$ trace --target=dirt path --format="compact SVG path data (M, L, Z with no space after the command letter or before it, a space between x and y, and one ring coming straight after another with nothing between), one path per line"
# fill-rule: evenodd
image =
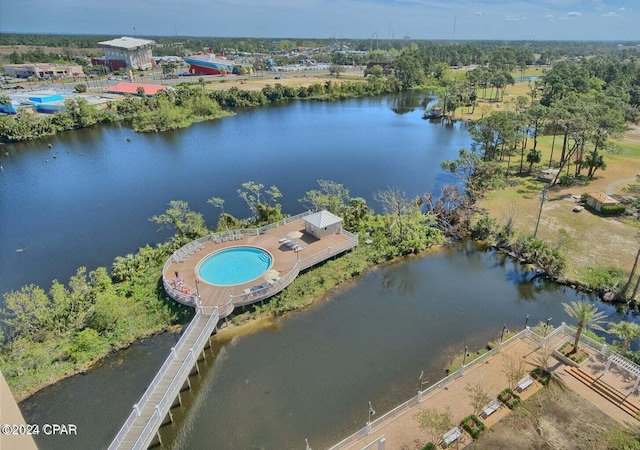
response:
M607 184L606 190L606 194L610 196L614 194L615 194L615 190L620 186L626 184L631 183L637 180L637 176L632 178L622 179L608 185Z

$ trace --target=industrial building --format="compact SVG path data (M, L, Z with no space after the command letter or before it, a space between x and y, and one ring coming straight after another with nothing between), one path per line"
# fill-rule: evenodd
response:
M118 66L138 70L147 70L154 67L154 61L152 55L152 48L156 41L127 37L120 38L98 43L104 50L105 55L103 64L109 67L114 66Z
M5 72L9 73L18 78L24 78L35 77L41 79L52 79L76 77L80 76L81 77L85 76L82 66L77 64L60 65L58 64L7 64L3 66Z

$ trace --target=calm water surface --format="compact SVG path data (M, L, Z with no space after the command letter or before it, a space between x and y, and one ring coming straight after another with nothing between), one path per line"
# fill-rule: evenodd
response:
M220 211L206 203L207 199L215 196L226 199L225 211L243 218L251 214L236 192L243 182L251 180L270 186L276 184L283 193L283 210L294 215L306 209L298 200L309 190L318 188L317 179L338 181L350 189L353 196L363 196L374 208L373 193L391 186L399 187L412 197L435 189L453 180L441 172L439 162L455 156L460 147L468 147L470 138L460 124L450 128L421 121L421 104L429 101L425 95L328 102L301 102L249 111L221 120L196 124L185 130L155 134L137 134L121 126L99 127L67 133L34 142L5 146L10 156L0 158L4 169L0 174L0 293L34 282L48 288L54 277L65 283L80 265L91 270L99 266L109 266L115 257L136 251L138 247L163 240L168 236L157 232L157 226L147 219L165 211L169 200L187 200L194 210L202 212L210 225L214 225Z
M537 279L530 282L531 275L507 258L469 245L439 252L371 272L308 310L280 318L269 328L224 343L216 341L200 374L192 379L194 390L182 396L185 407L174 410L175 424L162 429L163 440L172 449L266 449L303 448L305 437L313 448L326 448L364 425L370 400L380 415L417 393L418 374L424 370L426 379L435 382L445 376L444 366L466 346L476 350L499 336L504 323L514 332L522 328L527 314L532 325L551 317L553 325L568 319L560 303L580 298L573 291ZM105 368L66 381L33 397L21 405L27 421L61 421L78 423L83 435L72 439L39 439L42 449L83 449L90 443L103 448L115 434L152 377L150 366L158 368L162 360L143 360L138 353L131 351L117 356L119 364L107 363ZM598 304L614 318L619 319L614 307ZM121 385L130 383L136 387L116 396ZM95 390L89 399L79 395L91 387ZM100 426L91 426L98 419Z
M468 147L470 140L462 125L447 127L420 120L428 97L416 95L328 103L304 102L246 112L217 122L202 123L177 132L139 135L119 126L83 130L31 143L7 146L10 156L1 158L4 169L0 174L0 288L2 292L33 282L47 287L53 277L65 282L78 266L96 267L110 264L114 257L165 238L147 218L162 212L171 199L187 200L195 210L202 211L211 225L218 212L205 203L212 196L226 198L225 210L241 217L250 214L235 192L248 179L281 188L283 209L293 214L304 209L297 201L322 178L340 182L373 205L372 193L395 185L411 196L438 190L440 186L453 180L440 172L439 162L456 156L460 147ZM576 299L574 292L535 280L508 259L466 245L374 271L309 310L278 319L270 328L227 342L216 341L200 374L192 380L195 389L183 396L185 407L175 410L176 424L162 429L163 440L176 449L302 448L306 437L313 448L324 448L364 425L370 400L380 415L416 393L419 372L434 381L444 377L443 367L465 347L477 348L499 335L503 323L513 330L521 328L528 313L532 324L553 317L553 324L566 319L560 302ZM41 392L21 404L27 422L77 424L80 436L68 438L37 438L42 449L104 448L109 444L178 338L166 333L119 353L88 374L70 378ZM614 308L599 305L615 317Z

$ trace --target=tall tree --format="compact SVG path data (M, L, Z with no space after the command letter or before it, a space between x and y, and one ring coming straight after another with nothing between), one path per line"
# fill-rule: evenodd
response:
M622 353L625 354L629 351L631 341L635 339L640 336L640 325L636 323L627 321L622 321L615 323L609 323L608 333L614 334L618 337L623 340Z
M206 235L207 229L203 218L201 214L191 210L187 202L183 201L173 200L169 202L169 208L162 214L151 217L150 220L158 224L161 228L167 228L173 231L178 237L192 239Z
M606 317L606 313L598 310L596 306L587 301L574 301L569 304L562 303L566 313L578 322L573 348L570 353L574 353L578 350L580 337L584 329L591 328L598 330L605 331L599 324L604 323Z

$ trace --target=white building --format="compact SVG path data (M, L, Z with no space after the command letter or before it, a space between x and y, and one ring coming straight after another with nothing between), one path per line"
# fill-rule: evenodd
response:
M343 219L325 210L323 210L307 216L302 219L305 221L305 232L319 239L329 235L340 234L342 229L341 224Z
M126 67L138 70L147 70L153 68L152 55L152 48L156 41L127 37L120 38L98 43L104 50L106 60L124 61Z

